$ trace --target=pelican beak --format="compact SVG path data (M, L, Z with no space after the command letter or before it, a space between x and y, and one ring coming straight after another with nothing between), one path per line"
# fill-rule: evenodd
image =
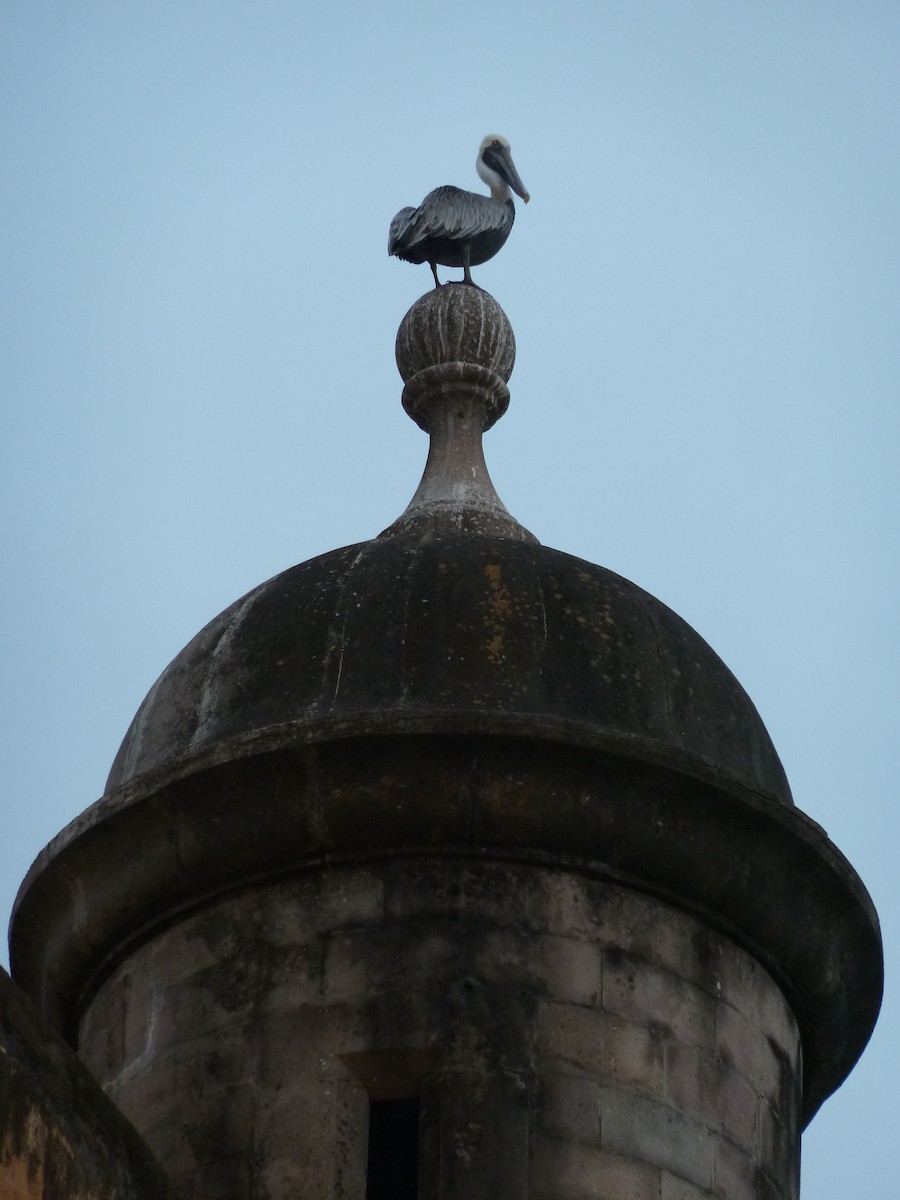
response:
M529 202L530 196L519 176L509 152L505 151L502 155L498 156L501 160L501 164L500 170L506 180L515 193L519 195L526 204Z
M530 195L524 186L513 162L509 148L502 146L490 146L484 155L484 161L504 179L516 194L520 196L525 203L529 203Z

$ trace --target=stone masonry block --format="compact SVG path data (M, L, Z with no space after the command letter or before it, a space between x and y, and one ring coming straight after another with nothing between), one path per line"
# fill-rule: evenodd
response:
M423 1196L443 1197L452 1200L529 1200L529 1145L532 1096L525 1076L499 1071L455 1070L438 1072L425 1080L421 1093L420 1191Z
M530 1195L535 1200L660 1200L660 1181L658 1169L651 1165L604 1152L592 1147L538 1136L534 1141L532 1161L532 1187Z
M112 977L99 992L95 1003L82 1023L79 1052L97 1078L104 1083L130 1068L135 1069L155 1052L159 1031L158 1027L155 989L149 970L149 954L143 954L135 957Z
M291 1200L300 1195L306 1200L354 1200L365 1194L366 1149L368 1102L364 1089L353 1079L331 1078L308 1078L298 1086L291 1086L269 1094L260 1105L256 1126L255 1147L259 1168L255 1174L253 1195L260 1200Z
M253 1195L253 1163L252 1156L246 1153L232 1153L204 1165L202 1171L204 1200L234 1200L235 1196Z
M605 955L602 1006L607 1011L652 1028L682 1043L711 1049L714 1043L715 1023L715 1000L696 986L666 971L621 952L608 951Z
M533 871L513 865L492 863L472 864L454 860L423 859L414 861L404 860L388 863L385 868L385 919L389 921L408 921L454 919L476 925L483 924L503 928L510 926L532 930L536 928L532 916L533 894L537 887Z
M539 1011L538 1036L538 1052L541 1059L557 1064L564 1064L574 1070L586 1072L599 1077L603 1070L603 1050L606 1021L603 1013L589 1008L554 1002L542 1002Z
M666 1069L666 1098L672 1106L700 1120L711 1128L722 1129L741 1145L755 1148L757 1141L757 1115L758 1099L756 1093L742 1076L712 1055L695 1047L668 1042L665 1049Z
M726 937L701 924L688 914L659 905L655 925L655 940L653 960L657 965L688 981L717 999L729 1003L786 1051L795 1044L797 1031L796 1020L783 994L763 966L747 952Z
M346 1006L334 1004L329 1006L308 1005L293 1009L284 1009L268 1014L266 1021L256 1031L254 1046L257 1058L257 1077L263 1090L285 1086L289 1081L319 1071L323 1063L345 1053L367 1048L365 1034L354 1037L355 1013Z
M79 1030L78 1047L82 1060L87 1063L96 1079L103 1084L116 1077L126 1064L124 1031L117 1019L119 1000L116 992L107 983L96 995L93 1004L82 1019Z
M141 1129L182 1111L186 1119L194 1114L199 1106L227 1091L238 1088L251 1081L246 1037L241 1030L221 1039L211 1036L196 1039L181 1050L153 1060L140 1070L115 1081L107 1090L118 1106Z
M797 1033L796 1020L782 992L764 967L748 953L723 936L700 925L685 915L672 912L659 925L657 944L659 964L688 980L735 1008L747 1019L757 1026L763 1035L772 1038L786 1051L794 1045Z
M175 1048L187 1045L195 1039L200 1030L207 1035L233 1027L241 1027L252 1017L254 1008L250 993L228 995L223 972L218 972L215 979L203 984L200 980L159 990L154 997L152 1012L148 1012L147 1017L151 1029L155 1055L162 1055Z
M603 1078L625 1088L633 1089L660 1100L665 1094L665 1065L664 1042L659 1036L645 1026L604 1013L604 1035L601 1064Z
M713 1194L717 1200L757 1200L757 1177L758 1173L754 1156L744 1152L725 1137L716 1137L714 1157L714 1181Z
M596 945L570 938L519 932L508 928L475 930L463 926L461 942L446 959L490 986L528 988L533 994L589 1006L599 1001L601 989L602 953ZM458 925L452 932L460 932Z
M372 998L383 992L404 990L433 991L467 973L498 978L504 974L494 955L502 952L510 962L521 958L521 940L512 932L494 937L492 954L486 953L485 932L463 924L446 922L417 925L398 923L365 931L338 932L327 939L324 972L324 993L331 998Z
M178 1195L191 1196L195 1194L196 1180L205 1178L206 1169L215 1170L215 1164L221 1161L224 1146L235 1161L249 1162L252 1156L256 1089L250 1084L222 1089L213 1102L198 1103L188 1095L170 1098L169 1110L164 1119L142 1127L142 1135L150 1149L164 1165Z
M537 1098L537 1127L543 1134L568 1141L598 1145L600 1131L598 1086L594 1081L581 1076L565 1075L553 1075L542 1078Z
M298 945L281 945L270 949L266 959L266 985L259 998L259 1007L263 1010L294 1007L315 1002L322 995L323 977L324 941L317 938L310 943Z
M106 1087L107 1092L127 1118L143 1129L171 1119L172 1112L185 1102L192 1107L199 1102L199 1094L188 1063L180 1064L174 1056L168 1056L155 1061L129 1078L116 1081Z
M601 916L607 885L564 872L545 871L535 875L533 906L533 920L536 927L550 933L555 933L597 942L601 941Z
M705 1189L701 1189L673 1174L664 1170L661 1174L660 1200L710 1200L711 1193Z
M799 1137L796 1120L784 1119L764 1101L760 1101L759 1112L760 1140L760 1153L759 1160L764 1173L774 1180L791 1181L787 1195L793 1200L799 1190L799 1180L796 1169L799 1163Z
M758 1027L761 1033L789 1059L794 1059L799 1042L799 1033L796 1018L784 995L760 966L755 977L755 988L749 989L734 1002L736 1007L752 1020Z
M337 933L326 939L322 987L325 996L355 998L371 993L376 982L380 991L389 984L389 975L384 952L375 955L376 961L373 971L372 952L375 948L372 940L357 932Z
M598 926L597 935L605 946L615 950L626 948L633 958L651 964L655 959L659 924L662 912L666 911L660 903L629 890L611 885L602 885L602 891L594 892Z
M195 919L189 919L179 924L175 924L146 946L137 951L130 961L135 965L146 955L152 960L152 975L167 985L176 985L188 980L207 968L213 967L217 961L217 948L201 935Z
M540 1056L546 1061L562 1064L573 1070L590 1073L599 1081L607 1081L662 1099L665 1093L665 1069L664 1046L662 1040L648 1028L615 1016L579 1006L546 1002L540 1008L538 1049Z
M269 945L284 946L302 944L320 935L344 929L360 929L380 924L384 918L385 900L384 882L380 870L366 868L345 868L294 877L263 890L258 898L260 935Z
M609 1088L600 1088L601 1147L606 1151L656 1165L702 1188L710 1189L713 1177L714 1138L708 1128L661 1104L647 1098Z
M254 1082L238 1084L203 1092L203 1106L191 1115L191 1141L195 1159L201 1169L208 1163L214 1163L221 1157L223 1146L231 1151L249 1156L253 1152L255 1123L258 1095Z
M350 1004L336 1003L302 1006L270 1012L254 1029L253 1049L256 1075L263 1090L285 1086L291 1081L311 1073L322 1073L354 1054L425 1052L435 1058L447 1051L448 1041L442 1038L427 1007L417 1003L416 998L402 993L385 993L363 1008Z
M183 1119L174 1124L170 1114L165 1119L153 1125L147 1125L140 1130L142 1138L159 1163L164 1164L167 1175L177 1190L176 1195L188 1198L196 1195L194 1181L197 1177L199 1168L193 1153L190 1127Z
M719 1004L716 1014L716 1054L724 1063L743 1076L757 1093L770 1099L777 1094L780 1086L782 1065L768 1040L756 1027L731 1005Z
M530 945L528 957L534 982L552 998L582 1005L594 1005L600 1002L602 982L602 951L596 944L571 938L546 935L538 938Z
M330 1000L366 998L367 1003L387 992L411 993L434 998L444 995L466 977L478 982L481 987L524 990L535 996L557 995L586 1005L600 997L602 960L597 947L574 940L525 934L509 929L480 928L457 922L410 924L398 922L374 930L339 932L326 939L323 992Z
M728 939L686 914L670 908L658 922L655 960L657 964L689 981L718 999L727 997L732 994L741 995L757 969L754 959Z
M131 957L125 970L145 970L150 977L168 985L183 983L197 974L216 964L216 949L198 933L196 920L187 920L183 923L173 925L162 934L138 949Z

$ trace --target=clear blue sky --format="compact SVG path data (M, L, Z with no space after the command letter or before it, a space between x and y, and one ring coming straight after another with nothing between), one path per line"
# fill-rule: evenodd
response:
M478 187L473 157L485 132L505 133L532 198L501 255L474 273L508 311L519 343L510 413L486 438L490 472L508 508L546 543L609 566L657 594L709 639L755 700L785 764L798 804L826 828L869 886L883 921L889 981L883 1019L861 1064L804 1138L803 1200L900 1195L893 1129L900 1061L898 812L897 466L900 359L900 6L894 3L651 0L388 2L6 0L0 7L2 514L3 593L0 908L8 914L18 884L40 847L98 796L130 716L161 669L207 620L256 583L302 559L376 534L402 511L421 475L426 439L401 412L392 345L401 315L430 282L429 271L386 258L387 225L394 212L442 182Z

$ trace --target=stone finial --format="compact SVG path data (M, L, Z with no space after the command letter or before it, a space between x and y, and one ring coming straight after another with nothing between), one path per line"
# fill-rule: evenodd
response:
M421 296L402 320L396 340L396 360L404 385L402 400L405 411L431 438L428 459L421 482L406 511L382 536L393 536L431 532L472 532L530 542L537 540L510 515L494 489L483 457L482 436L505 412L509 403L508 381L515 361L515 340L508 318L494 298L475 286L449 284Z

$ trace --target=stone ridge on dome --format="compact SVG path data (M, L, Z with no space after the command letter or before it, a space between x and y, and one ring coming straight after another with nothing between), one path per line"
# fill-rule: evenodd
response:
M376 733L448 731L559 740L662 763L687 774L717 778L786 804L793 803L781 764L752 702L713 650L676 614L637 586L605 569L540 545L486 537L383 538L324 554L272 578L221 613L181 652L154 685L128 731L108 779L109 792L150 771L171 767L189 774L192 761L215 751L217 761L242 754L241 745L276 736L280 745Z

